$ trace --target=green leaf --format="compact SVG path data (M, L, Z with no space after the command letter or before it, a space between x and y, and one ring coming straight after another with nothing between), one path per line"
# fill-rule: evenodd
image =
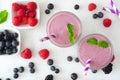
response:
M98 42L98 46L104 48L108 48L109 46L108 42L103 40L102 40Z
M74 29L74 25L70 24L67 24L67 28L69 39L70 43L74 44L75 42L75 35L76 37Z
M87 41L88 44L97 45L98 44L98 40L95 38L89 38Z
M1 24L6 21L8 16L8 12L5 10L4 10L0 12L0 24Z

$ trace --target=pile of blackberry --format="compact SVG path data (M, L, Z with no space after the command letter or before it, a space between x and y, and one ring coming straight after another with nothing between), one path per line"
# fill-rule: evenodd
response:
M3 30L5 31L0 31L0 55L2 55L6 54L10 55L17 52L18 51L17 47L19 44L19 43L18 39L17 39L19 35L17 34L19 33L8 31L10 30Z
M111 63L109 63L106 67L102 68L103 72L106 74L107 74L111 73L113 64Z

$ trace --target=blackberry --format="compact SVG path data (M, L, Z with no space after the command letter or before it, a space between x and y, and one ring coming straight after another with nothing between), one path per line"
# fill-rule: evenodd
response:
M46 80L53 80L53 75L51 74L49 75L47 75L45 79Z
M106 74L107 74L111 73L113 64L109 63L106 67L102 68L103 72Z

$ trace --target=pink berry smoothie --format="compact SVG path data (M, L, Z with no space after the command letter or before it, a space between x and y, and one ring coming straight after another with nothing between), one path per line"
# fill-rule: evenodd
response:
M113 56L112 50L112 46L110 42L107 38L102 35L98 34L92 34L90 35L89 35L82 39L82 40L79 45L78 52L79 52L79 56L81 63L85 66L86 65L86 61L89 59L91 59L92 63L91 61L90 69L95 70L97 70L103 68L108 65L111 61ZM96 45L89 44L88 45L87 40L91 38L96 38L98 41L103 40L107 41L109 45L107 48L102 48Z
M69 12L59 12L57 13L51 17L49 21L48 20L47 31L48 35L52 35L51 34L56 36L56 38L52 38L50 39L52 43L60 47L67 47L72 45L70 42L68 37L67 24L71 24L74 25L75 33L76 35L75 42L77 42L80 36L81 32L81 25L80 20L77 18L78 17L73 14Z

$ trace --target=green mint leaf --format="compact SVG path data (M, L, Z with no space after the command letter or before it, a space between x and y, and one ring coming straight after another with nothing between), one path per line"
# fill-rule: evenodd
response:
M89 38L87 41L88 44L97 45L98 44L98 40L95 38Z
M102 40L98 42L98 46L104 48L108 48L109 46L108 42L103 40Z
M8 16L8 12L5 10L4 10L0 12L0 24L1 24L6 21Z
M75 35L76 37L74 29L74 25L70 24L67 24L67 27L69 39L70 43L74 44L75 42Z

